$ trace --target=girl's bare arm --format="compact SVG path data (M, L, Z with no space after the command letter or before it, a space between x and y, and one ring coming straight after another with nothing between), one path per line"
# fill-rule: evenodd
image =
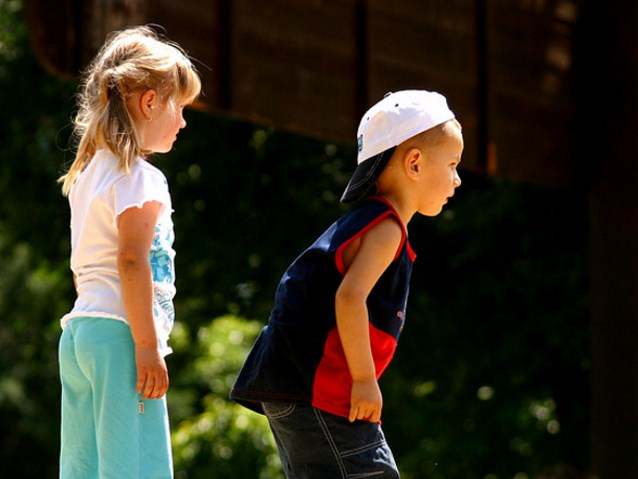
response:
M150 249L155 227L161 206L159 202L147 202L141 208L133 207L126 210L118 217L119 240L117 261L121 284L123 301L135 345L137 373L137 390L144 398L158 398L164 395L168 389L169 382L166 364L159 351L158 340L153 317L153 290L150 260Z

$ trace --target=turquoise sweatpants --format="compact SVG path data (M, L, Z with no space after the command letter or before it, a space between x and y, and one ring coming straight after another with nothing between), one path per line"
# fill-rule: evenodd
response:
M134 345L129 326L122 321L106 318L83 317L73 319L67 323L60 339L59 350L60 373L62 388L62 412L60 466L60 479L169 479L173 477L172 457L166 398L150 400L142 399L135 390L137 373L135 363Z

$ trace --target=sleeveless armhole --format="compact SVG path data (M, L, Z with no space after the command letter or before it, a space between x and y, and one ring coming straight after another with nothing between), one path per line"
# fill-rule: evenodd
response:
M393 262L399 257L407 238L405 227L395 210L391 208L376 218L357 233L339 246L335 253L335 264L337 269L341 275L345 275L345 266L343 258L343 253L346 247L352 243L355 240L373 228L383 220L391 215L398 222L402 232L402 237L394 257ZM408 241L409 251L412 257L413 253Z

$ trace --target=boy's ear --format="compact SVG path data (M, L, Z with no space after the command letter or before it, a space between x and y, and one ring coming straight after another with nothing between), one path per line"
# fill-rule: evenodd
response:
M414 147L408 150L405 155L404 160L404 164L405 170L407 174L410 178L415 178L421 173L423 166L423 156L421 151L418 148Z

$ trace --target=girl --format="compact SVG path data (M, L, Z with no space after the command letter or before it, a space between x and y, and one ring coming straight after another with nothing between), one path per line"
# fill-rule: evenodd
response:
M111 34L85 73L79 94L79 109L74 121L74 132L79 140L75 159L67 173L60 178L63 194L69 197L71 213L71 264L77 296L73 309L61 319L62 331L59 350L62 402L60 477L78 479L173 478L172 457L165 395L169 382L164 356L170 352L167 342L174 318L172 299L174 295L173 233L171 200L164 175L146 160L151 153L170 151L179 130L186 126L181 110L199 96L201 85L198 73L183 50L179 46L160 37L148 27L140 26Z

